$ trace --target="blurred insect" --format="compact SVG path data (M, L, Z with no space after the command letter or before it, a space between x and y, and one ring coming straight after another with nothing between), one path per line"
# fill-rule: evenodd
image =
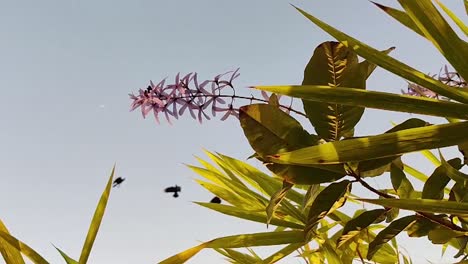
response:
M125 180L125 178L119 177L117 178L113 181L113 187L120 187L120 186Z
M181 192L181 187L176 185L172 187L167 187L164 191L167 193L169 193L174 192L173 197L177 198L179 196L178 192Z
M216 196L212 199L211 199L210 203L215 203L220 204L221 203L221 199L218 197Z

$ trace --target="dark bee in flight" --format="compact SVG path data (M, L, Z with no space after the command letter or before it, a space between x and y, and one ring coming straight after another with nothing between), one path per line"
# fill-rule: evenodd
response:
M121 185L125 180L125 178L120 177L116 178L113 182L113 187L120 187L120 183Z
M220 204L221 203L221 199L218 197L216 196L212 199L211 199L210 203L215 203Z
M167 193L172 193L170 192L174 193L173 196L174 197L176 198L179 197L178 191L179 192L181 192L181 187L176 185L172 187L167 187L164 191Z

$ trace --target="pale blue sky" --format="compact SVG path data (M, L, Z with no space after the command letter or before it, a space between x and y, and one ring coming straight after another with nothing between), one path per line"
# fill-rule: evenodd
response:
M190 201L208 201L213 196L192 181L197 177L182 164L195 162L193 155L203 156L202 148L244 159L252 153L238 123L233 119L223 122L214 120L201 125L188 118L182 118L173 126L156 124L152 118L143 120L139 112L128 112L130 101L127 94L147 85L150 78L156 82L167 76L172 77L178 72L198 71L199 77L209 79L219 73L240 67L241 76L235 82L237 89L256 84L300 84L303 70L317 44L333 39L305 19L285 1L252 1L188 0L156 1L24 0L4 1L0 2L0 88L2 93L0 100L0 216L13 234L37 250L52 263L63 263L51 242L77 259L95 207L113 164L117 162L117 175L128 180L112 193L106 214L90 258L90 263L153 263L209 239L232 234L267 231L265 225L253 224L216 213L195 205ZM380 49L397 46L392 55L425 72L438 72L445 61L429 43L398 24L366 0L316 0L291 2L338 28ZM410 115L367 110L357 129L358 134L374 134L389 129L391 121L400 122ZM377 70L368 83L368 89L398 93L405 88L405 81L382 70ZM425 258L438 259L441 250L428 250L427 245L403 240L417 264ZM190 263L220 263L220 256L206 250ZM178 200L162 192L162 188L175 184L181 185L183 190ZM433 170L422 159L415 158L426 173ZM446 1L449 7L461 9L461 1ZM379 1L390 6L395 1ZM290 259L287 263L299 263Z

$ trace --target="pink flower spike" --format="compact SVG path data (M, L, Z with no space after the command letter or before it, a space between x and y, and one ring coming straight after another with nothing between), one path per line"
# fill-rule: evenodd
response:
M159 109L154 108L153 111L155 119L158 125L159 123L160 125L160 121L158 116L159 110Z

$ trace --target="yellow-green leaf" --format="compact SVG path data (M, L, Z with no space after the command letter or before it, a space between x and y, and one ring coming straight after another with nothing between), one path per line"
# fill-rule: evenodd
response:
M422 197L424 199L443 199L445 186L449 183L450 179L447 175L446 170L446 166L441 165L436 168L430 177L426 180L423 188ZM452 167L459 169L461 168L460 160L457 158L448 161L447 163Z
M445 214L461 216L468 216L468 203L451 201L428 199L357 199L361 201L379 205L386 207L391 207L420 212L435 213Z
M106 186L103 192L99 201L93 217L83 246L79 260L80 264L86 264L90 254L96 237L105 211L111 190L115 170L115 166L114 166L111 173Z
M463 104L424 97L421 97L373 91L343 87L335 87L315 85L285 85L281 86L252 86L257 89L268 91L312 101L333 103L354 106L359 106L377 109L411 113L443 117L453 117L468 120L468 103ZM458 89L451 88L453 91Z
M460 54L468 54L468 43L461 39L460 39L430 0L409 1L403 0L399 0L399 2L418 27L448 61L464 79L468 79L468 67L465 67L468 63L466 56L460 56Z
M400 198L413 198L411 197L414 191L414 189L410 181L407 179L405 174L402 169L397 166L393 163L391 166L391 173L390 173L392 185L397 194Z
M318 139L316 135L311 135L303 129L299 122L279 109L273 106L265 104L254 104L241 107L239 115L241 125L248 140L253 149L263 158L274 153L293 150L299 148L318 144ZM317 168L298 166L289 166L274 164L268 164L267 168L285 180L292 183L303 184L311 184L325 182L330 182L339 179L345 175L344 169L340 166L317 166ZM334 170L339 172L331 171Z
M425 38L425 36L410 17L403 11L386 6L373 2L374 4L386 13L405 26L421 36Z
M0 241L6 242L7 243L18 251L25 255L26 256L35 264L49 264L47 261L34 250L24 243L20 241L6 232L0 231Z
M269 157L269 161L274 163L298 165L304 166L322 164L334 164L348 162L359 161L392 156L427 149L439 148L458 144L466 139L466 131L468 131L468 122L462 122L439 125L435 125L419 128L415 128L379 135L346 140L336 142L332 142L304 148L290 152L276 154Z
M245 209L239 208L232 206L220 204L208 203L194 202L197 204L202 206L224 214L256 222L262 223L266 223L267 219L266 213L262 211L250 211ZM293 222L286 220L284 220L274 217L270 220L270 224L277 226L288 227L294 229L303 229L304 225L298 222Z
M312 204L309 212L307 220L306 233L309 233L317 223L332 211L339 208L345 203L346 199L346 194L350 191L351 185L350 181L346 180L336 183L332 183L319 193Z
M464 232L456 231L443 227L439 227L430 231L429 230L428 236L429 240L434 244L444 244L456 237L460 237L464 235Z
M271 264L275 263L280 260L289 255L300 248L300 247L304 245L304 243L293 243L289 245L276 252L265 259L264 259L262 263L265 264Z
M218 238L189 249L162 261L158 264L179 264L184 263L199 252L201 250L205 248L236 248L258 246L265 246L298 243L305 243L304 234L302 231L283 231L281 232L271 232L248 234L237 235Z
M334 28L311 15L299 8L295 7L296 9L312 22L344 44L355 51L357 54L366 59L391 72L431 90L439 94L463 103L468 103L468 93L463 92L446 85L419 71L369 46ZM463 50L452 50L452 52L458 52L465 55L467 52ZM411 3L415 2L419 3L420 1L406 1ZM459 60L463 60L462 56L460 56ZM468 71L468 66L464 68ZM419 25L417 26L423 31ZM454 66L457 70L459 68ZM466 76L463 73L462 76Z
M275 211L278 207L283 199L286 195L289 190L295 185L284 180L283 185L283 187L274 194L271 197L268 206L266 207L267 221L267 228L273 216Z
M56 249L64 259L67 264L78 264L78 262L70 257L64 252L58 248L54 246Z
M436 2L444 11L457 25L462 31L467 37L468 35L468 28L460 18L447 7L440 1L438 0L436 0Z
M367 254L367 260L371 260L375 253L379 250L382 245L386 243L392 239L416 220L416 216L408 216L400 218L394 221L390 224L378 234L374 240L369 244L369 248Z
M342 44L338 42L333 42L329 41L320 44L315 50L313 55L306 67L304 71L304 77L302 85L328 85L331 87L349 87L365 89L368 68L364 69L359 66L357 55ZM364 108L360 107L318 102L303 100L303 106L308 118L319 136L328 141L333 141L338 140L346 134L353 130L364 112Z
M4 260L9 264L23 264L25 263L23 258L19 250L12 246L8 243L0 238L0 252L2 255ZM0 232L3 232L7 234L10 234L8 230L2 221L0 219Z
M355 218L346 223L344 227L341 235L337 242L337 247L341 247L343 245L348 241L356 236L362 231L369 226L386 213L386 209L376 209L374 210L366 211L361 214Z

